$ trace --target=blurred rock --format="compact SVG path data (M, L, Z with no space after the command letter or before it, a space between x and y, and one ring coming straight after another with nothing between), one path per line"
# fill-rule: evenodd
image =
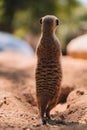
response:
M34 54L34 52L32 48L28 43L23 40L12 35L8 33L6 33L0 32L0 50L1 52L4 51L10 52L21 53L28 56L33 56Z
M80 58L87 59L87 34L80 36L72 40L71 41L68 45L67 48L67 53L71 56L76 58Z

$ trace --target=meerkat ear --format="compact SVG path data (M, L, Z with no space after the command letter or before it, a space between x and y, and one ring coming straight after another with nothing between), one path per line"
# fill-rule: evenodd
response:
M42 18L40 18L40 24L42 24Z
M59 21L60 20L56 19L56 25L59 25Z

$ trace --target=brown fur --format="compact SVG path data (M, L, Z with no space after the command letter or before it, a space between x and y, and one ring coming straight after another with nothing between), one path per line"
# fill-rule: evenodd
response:
M61 52L60 45L58 40L55 34L55 29L58 23L58 19L54 16L48 15L40 19L40 20L42 32L41 36L37 49L37 60L36 77L36 92L37 102L40 113L40 114L43 124L47 123L46 122L45 117L44 119L45 113L47 118L50 118L50 115L49 115L52 108L57 104L58 100L59 92L62 78L61 61L60 63Z

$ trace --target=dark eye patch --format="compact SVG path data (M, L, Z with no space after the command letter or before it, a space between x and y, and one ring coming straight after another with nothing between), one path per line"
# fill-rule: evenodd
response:
M40 24L42 24L42 18L40 18Z
M60 20L56 19L56 25L59 25L59 21Z

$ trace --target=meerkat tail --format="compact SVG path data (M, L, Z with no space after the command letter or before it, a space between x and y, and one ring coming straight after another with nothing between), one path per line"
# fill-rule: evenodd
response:
M46 96L43 98L41 98L40 111L40 115L43 125L47 124L46 123L46 118L45 117L47 105L48 101L46 97Z

